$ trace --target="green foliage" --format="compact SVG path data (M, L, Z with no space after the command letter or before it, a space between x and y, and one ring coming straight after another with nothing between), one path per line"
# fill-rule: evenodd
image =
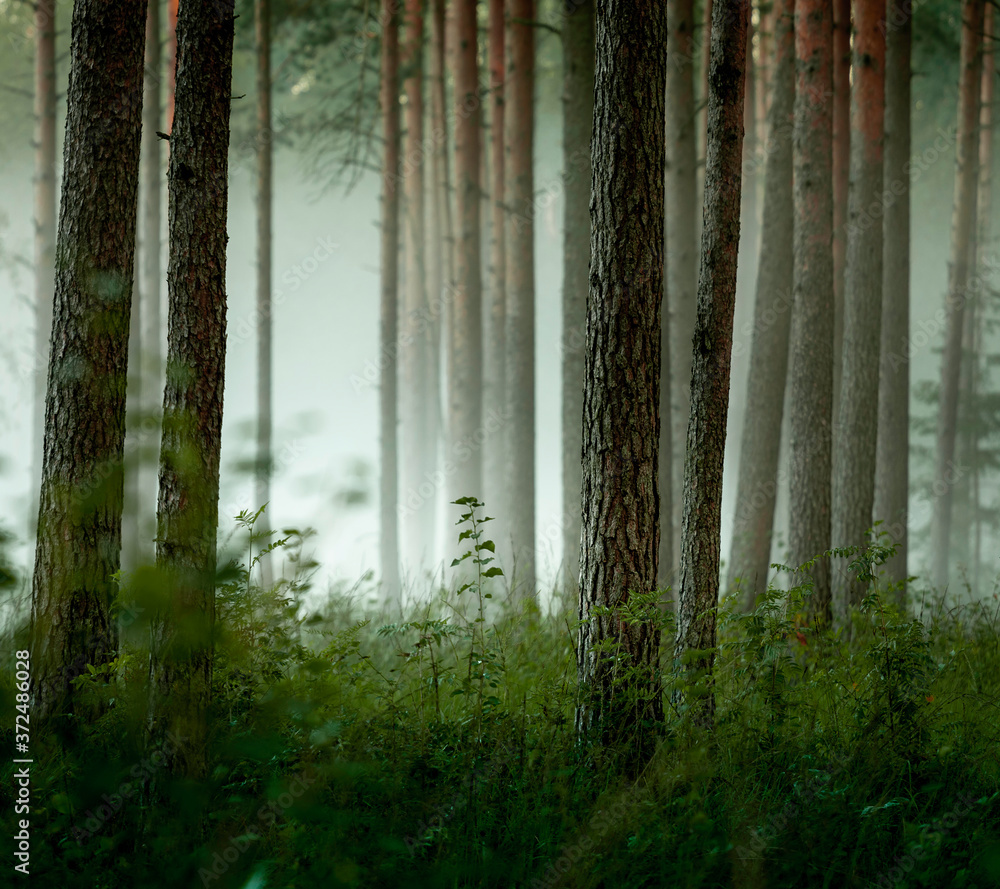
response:
M140 588L156 585L153 573L123 579L117 609L123 648L115 664L89 669L76 684L105 703L106 714L65 743L38 729L32 736L32 869L42 885L107 889L136 886L303 887L319 886L616 887L810 886L985 887L1000 881L1000 764L995 713L1000 697L1000 608L996 601L956 607L928 598L917 621L888 603L876 569L888 550L877 545L847 553L868 588L849 632L808 625L808 586L766 591L751 614L740 614L731 598L721 603L714 686L717 707L714 731L705 732L674 702L693 697L692 681L674 675L663 687L666 716L654 753L637 778L621 770L613 748L579 746L575 732L577 603L557 594L547 612L507 598L479 501L469 498L458 532L469 548L454 567L459 579L408 608L362 606L350 590L332 590L321 606L306 607L313 566L303 552L308 535L288 530L267 538L256 530L260 512L238 517L244 552L219 572L209 778L196 788L166 784L170 805L159 820L148 820L143 787L162 767L145 741L147 689ZM602 617L659 623L669 641L672 619L652 593ZM265 590L257 581L257 561L268 550L282 554L290 572ZM13 766L7 761L0 790L3 830L15 833ZM13 661L0 678L0 704L14 712ZM12 729L6 722L0 740L12 750Z

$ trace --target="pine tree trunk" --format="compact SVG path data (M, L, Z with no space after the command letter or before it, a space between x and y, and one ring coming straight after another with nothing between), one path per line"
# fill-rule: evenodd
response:
M758 46L756 99L757 103L758 136L761 142L766 143L769 112L776 60L774 58L775 33L777 17L775 10L776 3L768 0L757 0L758 15L757 42Z
M273 151L271 101L271 0L254 0L257 117L256 124L257 197L256 214L257 237L256 274L256 307L259 320L257 334L257 457L255 484L255 510L271 501L272 445L273 430L272 407L272 335L273 325L271 295L272 283ZM270 557L266 556L259 562L262 585L271 586L272 574ZM260 516L255 530L267 533L270 523L266 512Z
M485 411L506 409L506 351L505 336L506 314L506 240L504 135L505 123L504 87L505 71L505 19L504 0L489 0L488 23L488 42L491 178L491 231L489 265L489 287L485 310L485 335L483 343L483 405ZM484 500L490 513L506 516L505 475L506 458L503 433L487 436L483 445L483 474Z
M563 171L565 186L563 277L562 436L562 471L564 526L564 587L574 593L578 593L581 537L582 430L587 303L589 289L590 237L591 136L593 125L595 45L594 28L594 5L592 0L566 0L563 24L564 90Z
M882 208L885 67L885 8L860 0L856 4L853 70L851 166L845 281L841 396L833 435L832 474L832 542L835 547L867 546L873 515L878 420L883 247L881 213ZM859 606L867 586L850 578L847 559L836 559L832 565L833 605L836 616L847 622L852 607Z
M833 361L832 152L832 107L821 97L831 96L833 36L830 8L826 0L796 0L796 89L793 149L795 228L794 238L793 305L790 354L790 517L789 547L793 565L798 566L824 553L830 546L831 524L831 444ZM809 573L815 586L810 611L824 621L830 617L830 584L828 559L819 559Z
M480 97L478 84L476 0L456 0L454 29L455 41L450 55L454 81L455 129L455 206L457 237L455 253L455 286L450 307L451 330L448 367L449 443L446 461L454 470L448 474L448 502L467 496L482 497L481 446L477 443L482 431L482 342L480 192ZM448 505L446 526L452 526L460 513L458 507Z
M773 530L792 309L794 214L792 182L792 136L795 81L794 0L778 0L773 11L775 56L771 70L772 94L766 159L763 222L745 416L740 451L739 477L730 564L729 587L742 586L744 607L752 610L757 595L766 590Z
M713 10L704 215L692 373L690 418L688 423L675 658L680 659L694 650L714 649L716 642L716 610L719 592L722 482L729 396L740 223L745 72L749 7L743 0L718 0ZM711 675L715 651L687 662L687 669ZM700 706L703 721L711 722L714 711L714 696L711 689Z
M851 0L833 0L833 262L834 284L834 342L833 346L834 378L833 416L837 418L842 379L845 275L847 244L851 138Z
M632 594L649 594L657 590L658 512L657 468L660 394L660 318L662 295L665 142L664 116L667 40L665 7L624 0L596 3L595 107L592 149L591 282L588 309L583 416L582 538L578 671L584 694L577 716L577 731L630 745L638 762L650 752L652 738L643 721L662 719L661 687L658 672L659 635L647 621L625 622L622 613ZM610 642L620 646L613 657L600 649ZM593 614L598 607L611 609L611 614ZM632 97L642 94L643 102L636 106ZM631 53L620 52L622 46L635 47Z
M163 81L163 64L161 52L161 24L159 2L149 2L146 33L141 170L142 227L141 232L142 284L140 288L142 329L141 334L142 373L141 430L137 442L139 450L140 560L145 562L153 560L156 529L155 503L157 495L159 451L161 432L160 415L164 382L163 366L161 228L163 173L161 157L161 141L157 133L164 125L162 118L161 86Z
M29 509L29 535L35 534L38 509L37 491L42 475L46 387L55 280L56 216L56 45L55 0L35 0L35 81L34 85L35 147L35 168L34 191L35 206L34 269L35 334L33 372L34 376L32 440L32 497Z
M402 54L403 70L407 73L402 86L406 97L405 124L406 133L403 170L405 283L399 363L402 465L401 515L405 517L403 529L405 564L413 570L429 564L434 510L433 467L429 465L429 403L432 396L428 384L431 342L426 327L428 308L426 284L425 209L422 162L424 143L423 118L423 0L407 0L405 8L405 42Z
M690 399L692 341L696 317L698 202L697 132L703 119L695 110L693 49L694 45L694 0L668 0L668 37L666 126L666 268L669 315L669 376L672 410L668 418L672 437L672 491L681 491ZM661 581L679 565L681 498L672 498L671 513L661 512L661 535L669 522L672 547L671 557L661 567ZM667 510L667 504L661 499L661 510Z
M908 164L910 156L911 46L912 28L910 7L905 0L889 0L886 31L884 191L894 196L886 205L883 221L883 276L881 350L879 380L879 421L877 451L874 519L885 523L882 527L899 547L896 555L884 565L888 582L903 584L907 578L909 415L910 372L906 348L910 313L910 202ZM901 604L905 603L905 588L900 588L896 599Z
M175 104L177 53L177 37L176 32L179 8L179 0L167 0L168 25L167 46L167 90L166 111L167 133L172 132Z
M399 60L399 9L395 0L382 0L381 20L383 24L380 93L383 133L385 143L382 180L380 345L382 372L380 387L380 551L382 591L386 601L395 601L400 594L397 504L398 500L397 399L398 385L397 348L398 330L400 161Z
M75 710L72 680L90 664L101 665L116 656L117 631L109 610L117 588L112 576L120 567L127 356L134 259L141 117L145 3L123 4L109 0L80 0L74 5L61 204L56 250L52 328L45 416L45 432L32 595L33 717L41 721L64 714L85 715Z
M510 42L505 90L506 102L506 202L510 213L507 233L506 314L507 471L508 515L514 562L511 585L525 595L535 595L535 507L534 326L535 322L534 261L533 117L534 109L534 0L510 0Z
M984 0L964 0L962 8L962 33L956 154L957 163L954 192L948 287L946 330L939 397L932 525L932 582L939 587L947 586L949 576L949 554L952 513L953 487L957 479L957 470L954 464L957 429L957 417L964 309L969 272L970 241L976 216L978 163L977 126L978 122L981 68L981 37L984 9Z
M159 496L157 565L170 585L171 595L154 620L151 673L154 689L151 727L154 740L171 734L188 742L170 746L166 766L171 773L200 781L207 773L207 711L210 703L215 611L216 546L225 364L228 159L234 19L234 0L219 0L210 4L181 4L177 26L177 64L175 106L168 176L168 212L169 224L167 385L164 394Z

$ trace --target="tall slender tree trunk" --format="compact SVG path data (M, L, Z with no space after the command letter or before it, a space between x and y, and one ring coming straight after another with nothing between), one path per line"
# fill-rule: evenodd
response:
M397 348L398 332L400 160L399 61L399 13L397 0L382 0L381 20L383 24L380 93L383 133L385 143L382 179L380 340L382 372L380 387L380 555L383 596L393 602L400 593L397 503L398 499L397 399L398 385Z
M534 30L535 0L510 0L510 42L505 90L506 100L506 179L509 226L507 233L506 312L506 373L508 442L507 463L508 513L515 566L512 582L524 595L535 595L535 417L534 330L535 318L534 263L533 115L534 111Z
M976 217L978 162L977 127L979 112L983 10L984 0L964 0L962 7L962 41L961 45L956 169L949 268L946 329L939 395L932 528L932 581L939 587L947 586L949 576L949 553L951 532L953 488L959 474L954 462L957 431L957 417L963 322L969 272L970 242Z
M85 716L74 709L73 679L89 664L102 665L116 655L117 632L110 610L116 587L113 577L120 563L127 356L134 261L146 3L123 4L110 0L80 0L74 5L61 205L56 249L52 330L44 426L45 432L32 594L33 718L43 721L57 716Z
M254 0L257 112L256 156L257 164L257 206L256 305L259 321L257 335L257 450L255 485L255 507L260 508L271 501L272 452L273 448L272 388L273 382L272 358L273 326L271 295L272 283L273 154L271 98L271 0ZM270 556L266 556L260 562L262 584L269 588L272 578ZM270 523L266 512L258 521L257 530L267 533Z
M36 494L42 475L46 387L55 279L56 217L57 206L56 193L56 0L35 0L35 71L34 94L35 138L35 170L34 193L35 204L34 267L35 337L33 370L34 376L32 442L32 497L29 509L29 531L34 535L37 525L38 500Z
M885 6L859 0L856 4L852 96L852 131L848 238L846 259L841 393L833 436L832 475L832 540L834 547L867 546L873 516L878 420L883 247L881 213L882 206L885 68ZM852 607L859 606L867 587L849 576L846 558L833 562L832 582L835 613L846 622Z
M631 0L609 0L595 5L596 57L592 195L591 284L588 308L585 387L583 409L583 544L581 554L580 627L577 652L579 677L584 694L577 716L577 731L632 745L637 763L651 751L652 738L643 721L662 719L661 687L658 672L659 637L649 621L627 622L622 613L633 594L651 594L657 587L659 403L665 160L664 105L667 42L665 5L648 6ZM644 102L636 104L632 97L642 94Z
M674 656L690 670L711 674L714 659L721 548L722 481L729 398L733 327L740 232L745 74L749 5L742 0L718 0L713 12L704 214L691 387L691 410L687 434L677 630ZM712 721L715 697L710 689L700 706L702 721ZM712 652L689 659L691 652L708 650Z
M757 87L756 91L758 130L759 139L766 143L769 112L776 61L774 57L776 36L775 31L778 16L775 11L776 0L758 0L757 54Z
M574 593L578 592L581 531L582 428L587 307L589 280L591 228L589 211L591 175L591 137L593 125L595 48L594 25L594 5L592 0L566 0L563 31L564 83L563 173L565 183L563 279L562 432L562 461L565 587ZM669 418L668 414L661 418L669 436Z
M672 490L680 492L683 480L686 433L690 400L692 341L695 325L697 293L698 167L698 132L701 115L695 113L693 50L695 17L693 0L671 0L668 4L668 37L666 126L666 268L669 315L669 378L672 408L669 424L672 435ZM679 564L681 498L672 498L671 513L661 512L661 536L666 523L671 522L672 553L666 564L661 566L661 580ZM668 506L661 500L661 510Z
M139 438L139 556L142 561L149 561L155 556L153 543L156 533L155 505L157 494L160 434L161 430L160 417L164 381L163 366L161 227L163 174L160 139L156 132L163 126L161 93L164 76L160 41L162 32L159 2L149 2L147 12L141 170L142 227L141 232L142 284L140 288L142 329L141 334L142 373L141 430Z
M504 86L506 61L505 36L506 27L504 0L489 0L488 15L488 45L491 177L491 227L488 298L486 302L483 350L483 402L485 410L504 410L506 405L506 346L505 341L506 309L506 238L504 137L505 123ZM505 516L507 512L505 489L506 458L504 444L505 437L502 431L488 436L484 441L483 474L484 499L490 511Z
M167 46L167 98L166 103L167 133L171 133L174 118L176 83L177 49L177 37L176 32L179 7L179 0L167 0L168 25Z
M445 65L445 0L430 0L430 33L429 88L430 95L431 153L430 163L426 165L429 179L430 213L427 252L429 307L428 317L429 351L427 388L428 392L428 457L436 471L439 464L442 444L443 424L441 377L443 323L452 294L453 266L453 241L451 212ZM433 560L437 558L436 532L439 512L440 491L433 494L435 512L434 525L428 533Z
M847 246L851 137L851 33L852 27L851 0L833 0L833 197L833 262L834 284L834 341L833 350L834 372L834 417L838 416L843 360L844 300Z
M448 366L449 444L446 462L454 466L448 482L449 502L465 496L482 497L481 447L477 441L482 432L482 332L480 198L480 98L478 81L476 0L456 0L454 29L455 39L451 54L454 81L455 129L455 207L457 234L455 257L455 285L450 308L451 329ZM457 516L457 507L449 506L446 514L452 524Z
M773 11L775 55L771 72L773 94L769 119L762 234L745 416L740 453L739 476L730 564L729 587L742 586L744 607L752 609L757 595L766 590L773 531L781 432L788 361L792 303L794 226L792 137L795 79L794 0L777 0Z
M798 566L823 554L831 545L831 439L833 376L833 338L834 310L832 240L832 107L824 98L832 93L833 32L829 4L823 0L796 0L796 88L793 149L795 222L794 235L793 307L790 354L790 517L789 547L793 564ZM829 561L820 557L810 571L815 590L810 610L823 621L831 616Z
M187 743L171 745L166 766L171 773L200 781L207 773L207 713L211 698L219 479L225 373L227 201L234 14L234 0L219 0L210 4L181 4L177 25L177 79L168 180L169 251L167 384L164 394L159 496L157 565L171 585L171 596L154 621L151 673L155 689L151 717L152 738L188 738Z
M404 251L406 262L399 374L400 394L403 493L400 506L404 518L405 564L413 570L428 565L434 524L433 467L430 463L429 403L433 396L428 386L431 343L425 320L428 314L425 239L425 207L422 162L424 148L423 55L423 0L407 0L405 11L405 38L403 57L406 132L403 171L404 201Z
M883 521L891 539L900 548L885 566L888 582L904 584L907 576L908 534L908 488L910 370L906 349L910 312L910 197L907 164L910 157L911 42L912 30L910 7L905 0L889 0L887 11L885 86L884 192L893 196L886 204L883 221L882 319L879 382L879 404L874 519ZM905 589L901 585L896 600L901 604L905 603Z

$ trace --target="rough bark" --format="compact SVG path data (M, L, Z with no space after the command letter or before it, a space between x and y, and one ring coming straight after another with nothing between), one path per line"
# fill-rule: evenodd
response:
M49 362L49 343L51 334L55 276L56 219L56 47L55 0L37 0L35 7L35 70L34 74L35 160L34 199L35 203L34 270L35 336L33 370L34 378L32 440L32 498L29 510L29 534L35 534L38 506L36 494L42 473L46 387L46 374Z
M396 0L383 0L381 19L383 23L380 96L384 144L381 199L382 205L380 257L380 345L382 374L380 385L380 564L383 594L390 602L400 595L397 504L398 500L397 398L398 386L397 343L398 336L399 244L400 164L399 57L399 12Z
M907 578L909 415L910 370L906 347L910 312L910 202L908 164L911 144L910 129L911 55L912 27L910 9L906 0L889 0L886 17L891 26L886 31L884 184L884 193L893 195L886 203L883 221L883 266L881 352L879 378L879 402L874 519L883 521L892 543L898 544L897 554L885 564L886 580L902 585ZM899 587L896 601L905 603L905 587Z
M45 431L32 594L33 718L43 721L75 712L72 681L88 664L101 665L116 655L117 631L109 610L117 587L111 576L119 569L123 488L122 470L128 340L134 259L146 3L123 4L109 0L80 0L74 6L61 201L55 259L54 296L44 426Z
M671 410L669 424L672 434L672 491L680 491L683 478L691 378L692 339L695 323L697 294L698 168L697 130L702 119L695 111L693 51L695 18L693 0L670 0L668 7L667 103L666 108L666 256L667 295L669 310L669 374ZM662 513L661 534L667 522L671 522L672 554L663 570L673 570L679 562L681 499L672 498L671 514Z
M833 417L838 416L839 400L842 379L845 275L847 245L851 136L851 31L852 27L851 0L833 0L833 256L834 290L834 384Z
M790 521L789 546L793 565L798 566L821 555L830 548L831 520L831 443L833 364L832 162L832 65L833 35L830 8L826 0L796 0L796 89L793 149L795 224L794 239L793 304L790 355ZM821 557L807 574L813 579L814 595L809 609L822 620L830 617L829 561Z
M665 144L664 97L666 78L666 7L623 0L596 3L595 111L592 147L591 284L588 307L583 414L582 544L578 668L583 697L577 716L577 731L630 745L640 761L651 748L651 736L643 721L663 718L658 659L659 635L648 621L625 622L623 614L633 596L652 593L657 587L658 511L657 469L660 395L660 316L662 297ZM597 608L611 609L609 614L594 615Z
M505 335L506 313L506 239L504 134L505 124L504 85L506 61L504 0L489 0L488 19L488 44L491 177L490 181L491 209L489 272L489 284L485 304L483 354L483 402L485 410L504 410L506 403ZM506 461L503 434L493 434L484 440L483 473L484 499L491 514L506 515L505 477Z
M430 463L429 403L433 396L428 384L431 342L426 326L428 307L426 284L425 206L422 161L424 148L423 57L423 0L407 0L405 8L405 38L402 55L406 131L403 169L405 282L399 362L402 468L401 514L405 519L402 530L406 565L412 570L429 565L434 523L433 484L428 496L428 485L433 478L433 467Z
M562 433L562 476L564 524L564 555L565 587L574 593L578 591L581 529L582 427L587 306L589 288L590 236L591 131L593 127L595 36L593 0L566 0L563 28L564 87L563 174L565 182L563 278Z
M675 656L690 671L711 676L714 656L721 548L722 479L729 402L730 372L740 230L745 72L749 7L743 0L719 0L713 9L704 213L691 386L691 405L687 433L677 629ZM710 685L706 696L698 705L701 719L710 723L714 712L714 698Z
M958 473L954 463L957 432L957 416L963 321L969 273L970 243L976 217L978 161L977 127L979 112L983 12L984 0L964 0L962 7L962 40L961 44L956 169L949 264L946 329L939 395L932 523L932 582L940 588L948 584L953 492Z
M177 25L177 60L175 110L168 175L168 223L169 229L167 382L164 394L158 517L157 565L170 585L170 597L154 620L151 673L155 689L150 725L154 739L171 734L188 742L171 746L166 765L171 773L200 781L207 773L207 711L210 703L215 611L216 543L225 364L228 159L234 20L234 0L220 0L210 4L181 4Z
M507 234L506 308L507 480L510 532L514 561L512 584L524 595L535 596L535 421L534 326L535 322L534 255L533 121L534 105L534 34L535 0L510 0L510 43L506 76L506 189L509 218Z
M256 308L259 319L257 334L257 452L255 482L255 509L263 506L271 500L272 446L273 427L272 410L272 335L273 325L271 296L272 278L273 154L271 107L271 0L254 0L256 83L256 171L257 175L256 202L257 251L256 256ZM265 587L270 586L272 572L269 557L265 556L260 562L261 580ZM270 524L266 512L260 516L256 530L267 533Z
M454 44L450 53L454 84L455 128L455 217L456 231L455 260L455 285L450 308L450 346L448 358L448 421L449 443L447 459L455 468L448 481L448 502L467 496L482 497L481 447L477 442L482 432L482 335L480 197L480 111L481 99L478 86L476 0L455 0ZM448 505L446 525L451 526L459 514L459 507Z
M171 133L174 118L176 83L177 49L177 40L176 31L179 7L179 0L167 0L168 25L167 44L167 88L166 111L167 133Z
M844 295L843 351L841 363L841 394L833 436L831 541L835 547L867 546L873 515L878 420L883 258L882 210L885 61L885 6L859 0L854 9L855 31L853 55L851 168ZM847 559L837 558L832 565L833 604L836 616L845 621L867 592L866 585L851 578Z
M773 10L775 56L771 70L772 94L766 150L765 191L761 244L744 423L740 451L739 476L730 564L729 588L742 588L744 607L752 609L757 595L766 590L778 483L778 466L788 360L792 303L794 216L792 181L792 135L795 82L794 0L778 0Z

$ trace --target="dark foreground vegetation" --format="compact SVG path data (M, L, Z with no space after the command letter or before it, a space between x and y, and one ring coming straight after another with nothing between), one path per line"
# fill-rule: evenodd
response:
M575 728L577 602L557 594L548 613L504 598L504 579L493 571L485 532L463 566L466 581L394 612L365 607L360 588L339 591L320 609L303 608L312 570L301 535L289 534L281 545L293 575L264 590L250 578L263 541L253 536L254 516L243 515L242 532L252 545L219 578L208 781L169 783L159 752L146 746L148 620L161 586L151 568L121 582L118 616L123 652L114 663L81 677L81 707L59 731L33 737L32 882L36 886L395 887L792 887L796 886L989 887L1000 883L1000 599L965 603L910 588L912 616L894 610L895 595L869 576L866 596L849 631L815 631L803 623L809 589L771 590L748 615L723 602L714 678L717 720L709 733L693 718L705 689L662 658L665 722L641 727L659 738L653 758L635 767L635 736L582 745ZM3 832L16 834L14 764L2 766ZM635 596L621 620L657 618L671 640L672 615ZM889 552L873 546L853 567L863 575ZM13 669L3 670L2 707L14 712ZM5 640L5 652L23 648L24 630ZM0 745L13 750L12 729L4 725Z

